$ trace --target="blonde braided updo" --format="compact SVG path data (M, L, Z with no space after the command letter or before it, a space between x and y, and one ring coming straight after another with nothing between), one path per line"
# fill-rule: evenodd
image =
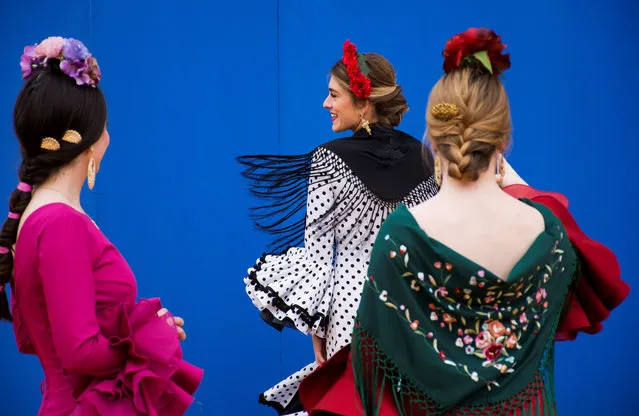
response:
M428 129L427 133L433 149L438 151L441 156L448 161L448 176L463 181L475 181L481 172L487 169L496 151L502 152L509 144L511 128L509 103L505 90L499 78L489 73L468 67L464 67L453 71L443 76L433 88L430 95L426 114ZM457 111L450 111L454 106Z

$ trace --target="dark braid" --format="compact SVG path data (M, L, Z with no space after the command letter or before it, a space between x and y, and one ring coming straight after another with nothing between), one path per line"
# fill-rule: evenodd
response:
M14 127L20 143L23 158L18 174L20 182L31 187L36 187L44 182L61 168L68 165L97 141L104 131L106 120L106 104L100 89L76 85L75 81L61 72L57 66L52 64L43 72L28 78L17 98L14 110ZM0 230L0 320L12 320L7 296L4 292L5 285L12 283L14 262L13 247L17 239L20 218L25 211L32 198L32 192L22 185L12 192L9 199L9 215ZM69 143L59 140L69 128L75 130L83 137L79 144ZM60 149L56 151L48 151L40 148L41 140L45 137L56 138L60 145Z

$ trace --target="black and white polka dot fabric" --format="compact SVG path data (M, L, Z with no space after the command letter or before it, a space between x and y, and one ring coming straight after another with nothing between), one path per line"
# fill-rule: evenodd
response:
M258 260L256 265L248 271L248 276L244 279L248 296L260 311L268 311L277 320L285 322L306 334L313 334L325 338L328 358L349 343L353 325L367 271L371 250L378 231L384 219L401 203L410 207L422 202L436 194L437 188L433 176L421 183L400 201L387 202L371 192L351 170L342 159L327 149L320 147L314 153L311 171L323 171L324 175L310 175L308 187L305 238L305 247L292 247L282 255L268 255ZM262 397L263 401L276 407L284 408L295 395L301 380L318 367L313 362L265 392Z

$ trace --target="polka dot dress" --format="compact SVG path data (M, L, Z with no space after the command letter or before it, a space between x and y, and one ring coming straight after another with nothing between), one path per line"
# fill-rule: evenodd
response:
M325 339L328 359L351 341L352 326L356 315L374 241L384 219L401 203L409 207L419 204L436 194L437 187L433 177L421 183L400 201L386 202L369 190L338 156L326 149L319 147L313 156L311 171L323 171L324 175L311 175L308 188L305 239L305 247L295 247L280 255L268 255L258 260L245 279L246 290L254 305L261 311L268 311L277 320L287 324L306 334L315 334ZM293 399L303 378L316 369L318 364L312 363L287 378L262 394L262 401L276 408L285 407Z

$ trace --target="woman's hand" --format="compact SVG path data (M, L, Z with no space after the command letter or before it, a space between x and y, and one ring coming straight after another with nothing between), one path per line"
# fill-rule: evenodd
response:
M173 320L176 326L177 331L178 335L180 341L184 341L186 338L186 334L183 328L184 324L184 322L183 318L179 317L173 317ZM168 311L166 308L161 308L157 313L158 316L161 317L165 315Z
M326 339L318 337L317 335L313 334L312 336L313 346L316 361L320 366L326 362Z

